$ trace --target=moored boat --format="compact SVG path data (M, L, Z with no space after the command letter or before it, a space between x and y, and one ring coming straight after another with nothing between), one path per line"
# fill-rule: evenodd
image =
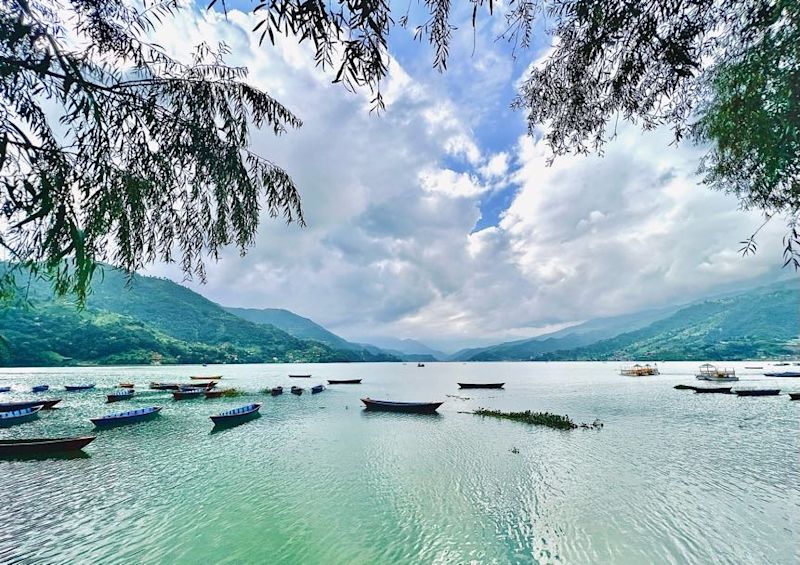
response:
M31 392L35 393L40 392L44 392L48 390L49 390L49 385L43 384L41 385L37 385L32 387Z
M316 394L320 393L325 389L324 385L320 384L312 387L311 388L311 392L312 394Z
M288 376L291 378L310 378L311 376L311 374L289 374Z
M169 383L151 382L148 387L153 390L179 390L181 386L176 383Z
M28 422L38 417L38 412L42 409L41 405L4 412L0 412L0 427L5 427Z
M92 383L86 383L88 384L72 385L65 385L65 390L71 392L87 390L94 389L96 384Z
M44 407L46 401L39 400L35 401L19 401L4 403L0 403L0 412L6 412L28 408L37 406Z
M776 396L780 394L780 389L746 389L744 390L738 390L734 391L737 396Z
M502 389L505 383L464 383L458 382L459 388L464 389Z
M223 378L220 374L215 376L191 376L190 379L193 380L219 380Z
M128 383L126 382L124 383L119 383L118 387L122 388L132 389L136 386L132 383Z
M721 369L713 365L707 363L700 366L699 372L695 375L697 379L702 380L718 382L730 382L739 380L735 373L734 369L723 368Z
M179 390L193 389L197 389L210 390L216 387L217 383L216 381L211 381L203 383L198 383L178 384Z
M695 393L710 393L727 394L731 394L732 387L695 387Z
M54 409L55 405L59 403L62 399L58 398L60 399L56 399L44 400L42 402L42 409L45 410L49 410Z
M777 363L773 363L773 366L788 366L791 364L788 362L781 362Z
M430 414L435 413L438 408L444 403L442 402L400 402L380 400L376 400L368 398L363 398L360 400L364 403L367 410L411 413Z
M649 364L642 365L637 363L632 366L625 366L620 369L620 375L625 376L631 376L635 377L660 375L660 372L656 364L652 366Z
M270 392L272 397L273 396L277 396L283 394L283 389L282 385L277 387L273 387Z
M800 400L800 392L792 392L794 393L789 393L789 395L790 399L794 401L796 400Z
M763 366L746 366L743 368L750 370L759 370L763 369Z
M94 440L96 436L80 436L76 437L56 438L40 438L22 439L0 440L0 457L12 457L38 455L60 453L80 450Z
M260 403L253 403L241 407L222 412L220 414L210 417L215 426L222 425L228 425L240 423L249 419L257 415L261 405Z
M303 388L295 386L292 386L290 391L291 393L300 396L298 395L302 395L303 391Z
M136 392L132 389L121 388L107 395L107 403L111 403L126 400L132 398Z
M183 388L178 391L172 391L173 399L177 401L182 400L198 398L203 397L207 391L202 388Z
M800 372L792 371L786 371L782 372L776 372L764 373L764 376L769 377L778 377L793 378L800 377Z
M681 384L677 385L676 385L672 388L679 390L696 390L698 387L690 385Z
M11 391L11 387L9 386L3 386L5 387L0 387L0 393L8 392Z
M222 390L205 390L204 393L205 398L208 399L220 398L222 395L224 391Z
M423 363L418 363L417 366L418 368L425 367L425 364Z
M362 380L363 379L330 379L327 381L329 385L338 384L361 384Z
M144 408L122 412L109 414L95 418L90 418L90 421L97 427L112 427L136 423L148 420L158 415L162 408L161 406L151 406Z

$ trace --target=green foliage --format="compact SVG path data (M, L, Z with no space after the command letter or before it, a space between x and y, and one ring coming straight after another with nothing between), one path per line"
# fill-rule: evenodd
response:
M569 417L545 412L532 412L529 410L522 412L504 412L497 410L493 410L481 408L473 412L473 414L488 417L511 420L528 424L544 426L556 429L567 430L574 429L578 427Z

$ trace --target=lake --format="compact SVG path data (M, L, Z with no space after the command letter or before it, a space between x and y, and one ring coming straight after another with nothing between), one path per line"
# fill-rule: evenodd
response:
M95 433L87 418L153 404L165 406L154 421L99 432L81 458L0 462L0 563L300 563L304 564L519 563L614 564L675 563L788 564L800 561L800 404L786 397L740 398L733 395L700 395L672 388L676 383L698 384L692 375L700 363L666 363L659 377L619 377L619 363L490 363L366 364L179 366L0 370L0 384L15 387L1 399L31 398L30 386L42 382L52 386L41 398L63 398L58 410L43 412L38 421L0 430L0 439ZM244 389L249 395L235 399L173 401L169 393L145 390L149 380L183 382L198 374L225 376L219 385ZM603 421L603 429L561 431L462 413L481 407L567 414L577 422ZM364 413L359 397L446 401L436 416ZM214 434L209 415L253 401L263 402L260 419ZM800 379L772 379L742 368L750 363L725 363L737 369L741 381L732 385L800 391ZM364 378L362 385L332 385L319 395L288 395L291 384L309 387L328 378ZM105 405L105 394L127 379L139 390L134 400ZM505 390L459 390L456 381L505 381ZM97 390L67 393L62 385L96 381ZM288 391L275 399L258 391L282 384ZM288 373L312 373L312 379L288 379Z

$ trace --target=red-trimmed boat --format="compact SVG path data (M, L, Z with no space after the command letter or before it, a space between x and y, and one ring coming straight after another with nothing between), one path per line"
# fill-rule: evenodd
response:
M110 414L100 417L90 419L95 426L103 428L112 427L136 423L148 420L158 415L162 408L161 406L151 406L144 408L123 412Z
M215 426L232 425L242 423L257 415L261 405L260 403L253 403L234 409L222 412L220 414L210 417Z
M361 384L362 380L362 379L330 379L327 381L329 385L340 384Z
M81 450L95 439L95 436L81 436L79 437L57 438L44 438L22 439L0 440L0 457L13 457L63 453Z
M463 383L459 382L458 384L460 389L503 389L505 383Z
M121 388L132 389L136 386L132 383L124 382L123 383L119 383L119 387Z
M363 398L360 400L364 403L367 410L427 414L433 414L444 402L401 402L378 400L367 398Z

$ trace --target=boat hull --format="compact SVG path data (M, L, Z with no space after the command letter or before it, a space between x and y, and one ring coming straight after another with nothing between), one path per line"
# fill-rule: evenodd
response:
M35 393L42 392L49 390L49 385L40 385L32 387L31 392Z
M789 371L787 372L780 372L764 373L764 376L769 377L778 377L791 378L800 377L800 372Z
M223 392L222 390L217 390L219 391L205 391L204 394L205 398L208 399L220 398L221 397Z
M199 398L204 397L207 391L203 390L198 390L194 391L174 391L172 394L175 401L185 400Z
M795 392L797 393L789 393L790 400L794 401L799 400L800 400L800 392Z
M94 389L96 385L92 384L87 385L65 385L65 390L70 392L74 392Z
M38 412L43 408L40 406L31 407L7 412L0 413L0 427L8 427L29 422L37 418L38 418Z
M373 411L382 411L404 413L433 414L444 402L419 403L415 402L398 402L375 400L367 398L362 398L361 400L365 405L365 409Z
M732 382L739 381L739 378L734 376L720 377L716 377L704 375L696 375L696 379L711 382Z
M311 374L291 374L290 373L289 378L311 378Z
M134 394L108 394L107 397L107 403L117 402L130 399L134 397Z
M458 383L460 389L502 389L505 383L462 383Z
M45 401L21 401L17 402L4 403L0 404L0 412L6 412L39 406L44 407Z
M223 413L210 417L215 426L219 426L234 425L246 422L259 415L261 404L257 403L237 410L245 409L243 411L235 413Z
M134 411L129 415L122 417L115 417L111 418L107 417L93 418L89 419L97 428L106 428L117 427L141 422L150 420L154 418L160 413L161 407L154 407L154 410L139 413L140 411Z
M695 393L704 394L714 394L712 393L721 394L731 394L732 387L712 387L706 388L702 387L698 387L694 389Z
M361 384L362 380L363 379L351 379L337 380L329 379L327 382L332 385L335 384Z
M322 385L318 385L311 388L311 392L312 394L316 394L320 393L324 390L324 386Z
M760 390L739 390L735 391L736 395L741 397L762 396L776 396L780 394L780 389L762 389Z
M81 436L83 437L60 438L42 438L18 440L0 440L0 457L7 457L28 456L61 453L81 450L95 439L95 436Z
M270 390L271 396L277 396L283 394L283 388L281 387L275 387Z
M298 396L303 394L303 391L304 389L297 387L292 387L291 391L289 391L293 394L298 395Z

